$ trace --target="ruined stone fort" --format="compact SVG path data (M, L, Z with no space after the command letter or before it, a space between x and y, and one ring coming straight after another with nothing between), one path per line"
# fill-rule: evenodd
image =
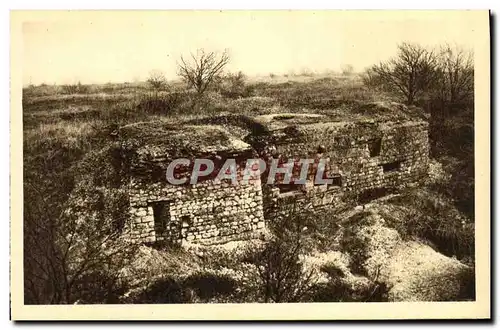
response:
M326 209L331 210L347 205L356 206L399 189L418 184L426 177L429 163L428 124L426 120L415 115L404 106L397 104L368 104L346 114L334 111L322 114L302 113L286 113L254 116L223 116L197 119L174 124L162 121L138 123L120 128L122 148L127 151L130 175L129 190L132 240L139 242L159 242L215 244L255 237L265 230L267 222L286 211L288 205L310 206L319 211ZM283 184L278 177L273 184L268 184L264 178L257 178L234 185L229 182L215 180L210 175L194 184L172 185L167 182L165 175L167 167L172 160L179 158L209 158L219 165L229 158L236 159L238 174L242 173L248 159L257 158L268 160L273 158L285 162L291 159L315 158L319 157L329 160L325 175L332 179L330 184L316 184L312 179L304 185ZM187 167L182 175L188 176L192 174Z

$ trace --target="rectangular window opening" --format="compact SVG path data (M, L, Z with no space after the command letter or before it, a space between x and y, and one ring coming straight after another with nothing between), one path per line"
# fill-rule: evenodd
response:
M160 236L164 234L166 228L170 221L170 202L164 201L160 202L155 202L151 204L153 211L154 221L154 225L156 234Z
M370 141L369 141L368 145L370 157L375 157L380 155L382 138L377 138Z
M392 172L399 171L401 167L401 161L394 161L396 162L385 163L387 164L382 164L383 170L384 173L388 172Z
M332 181L332 184L331 182L330 186L341 187L342 185L342 179L340 175L336 175L331 177Z
M303 186L305 185L298 184L294 184L290 183L292 184L281 184L277 185L280 194L278 197L282 198L287 197L301 195L303 194Z
M281 194L296 191L300 191L301 189L301 185L297 184L293 184L292 183L288 184L279 184L278 187Z
M186 215L182 216L181 216L180 220L182 224L192 225L192 220L190 216Z

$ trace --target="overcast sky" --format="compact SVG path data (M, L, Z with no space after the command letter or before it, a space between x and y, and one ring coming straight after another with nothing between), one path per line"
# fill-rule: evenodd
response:
M305 69L320 72L327 70L339 70L342 65L351 64L358 71L378 61L387 59L395 53L397 44L403 41L417 42L425 45L432 46L447 42L473 48L476 34L467 22L469 17L465 11L445 12L358 12L348 11L292 12L285 11L237 12L196 12L192 11L164 12L151 12L123 11L119 12L85 12L61 13L28 22L23 24L23 84L58 83L100 83L144 80L152 70L161 70L170 79L176 79L176 62L180 56L200 48L211 51L221 51L227 48L231 56L230 71L242 71L249 75L300 72Z

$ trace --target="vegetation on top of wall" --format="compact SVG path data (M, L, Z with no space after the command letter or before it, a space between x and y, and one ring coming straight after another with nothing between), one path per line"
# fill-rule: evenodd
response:
M195 125L174 126L172 123L160 121L151 121L132 124L121 127L118 134L122 142L131 148L135 149L139 152L146 152L149 150L154 150L168 154L169 157L193 155L218 151L222 152L227 151L243 151L250 148L244 144L239 145L235 143L236 139L220 127L213 125Z

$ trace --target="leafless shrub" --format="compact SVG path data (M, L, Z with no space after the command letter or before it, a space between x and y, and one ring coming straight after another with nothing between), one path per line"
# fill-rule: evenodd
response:
M314 270L306 270L300 257L303 252L304 246L302 241L298 235L293 236L275 236L263 246L256 246L249 248L247 261L255 265L258 273L256 287L259 294L262 298L264 302L296 302L307 300L307 297L313 289L316 274Z
M258 273L258 279L257 288L265 302L292 302L307 301L312 294L317 274L316 269L307 269L304 265L301 257L305 254L308 249L307 242L304 235L303 227L304 219L307 217L300 213L297 205L290 205L290 211L280 216L276 217L273 224L270 224L273 235L266 244L258 246L251 246L247 254L251 256L248 261L256 265Z
M213 83L216 80L221 76L225 67L229 63L230 57L226 50L221 54L214 52L210 52L206 53L203 49L199 49L196 54L191 54L191 60L187 61L181 55L180 63L178 63L178 74L188 85L190 87L194 88L199 95L203 94Z
M65 188L70 191L72 198L66 200L63 190L42 188L38 182L32 182L36 178L27 177L24 186L24 193L26 198L24 220L24 258L25 304L113 303L117 300L123 286L120 276L120 269L129 262L136 252L136 245L123 240L122 236L127 230L125 224L127 219L128 201L127 192L119 188L97 187L99 178L79 177L79 183L74 186L72 182L65 184ZM92 157L86 160L95 167L101 165L96 158ZM75 180L73 175L59 178L62 182ZM101 166L101 171L106 172L105 167ZM52 181L49 185L58 185Z
M364 76L364 83L369 86L382 88L393 92L405 98L406 104L414 104L417 98L423 94L432 84L437 78L437 73L438 61L435 53L426 49L418 44L403 43L398 46L398 55L386 62L382 62L369 68Z
M103 219L99 213L94 214L99 218L77 218L62 214L57 218L50 218L46 209L31 213L37 217L30 216L25 219L24 233L25 237L25 297L26 303L52 304L69 304L81 301L85 294L88 303L107 302L119 285L119 279L118 272L121 268L133 254L132 245L119 239L121 232L115 219ZM89 288L88 278L97 277L106 283L107 294L101 297L105 301L97 301L93 293L99 292L93 288ZM82 293L82 287L89 289ZM43 203L36 204L43 207Z
M158 91L163 90L166 86L166 79L163 73L159 71L153 70L155 71L151 71L147 80L148 84L156 91Z

